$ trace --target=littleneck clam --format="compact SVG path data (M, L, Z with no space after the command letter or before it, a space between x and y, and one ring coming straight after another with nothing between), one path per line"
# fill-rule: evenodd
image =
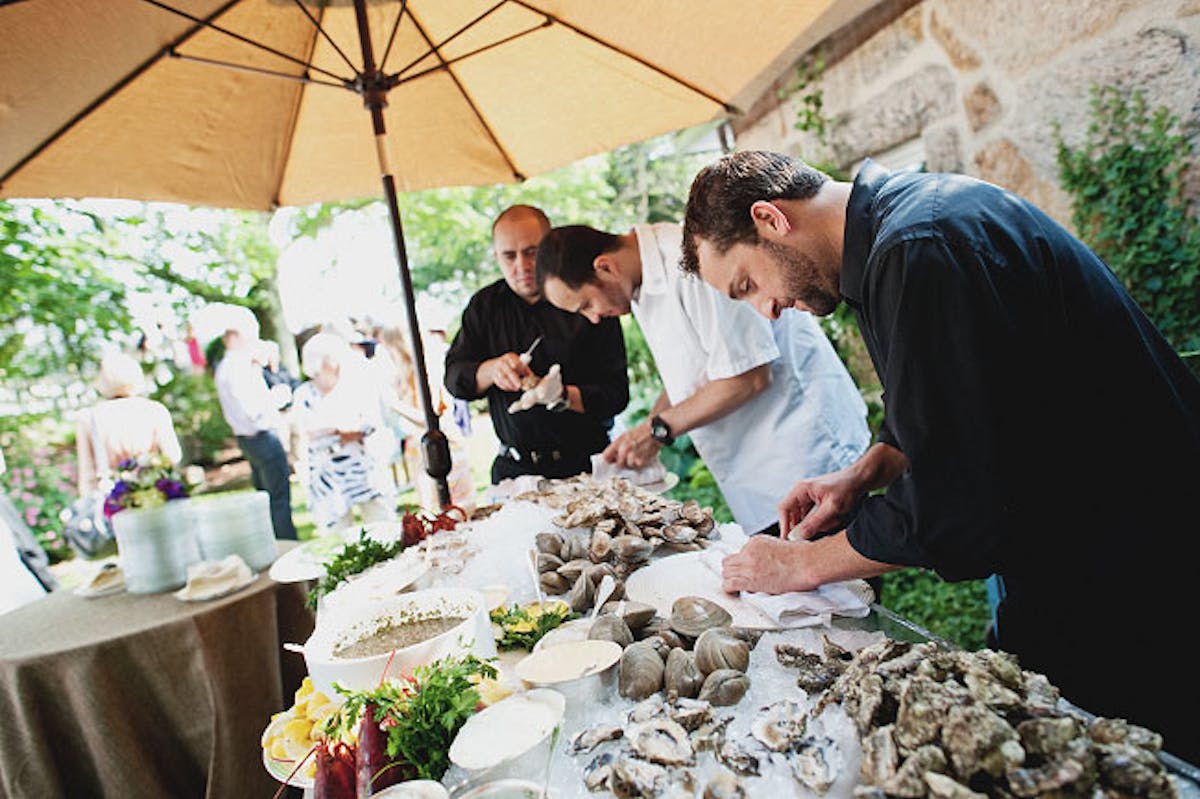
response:
M729 706L737 704L744 696L749 687L749 681L746 675L739 671L731 669L719 669L708 674L699 694L699 698L718 706Z
M605 613L596 618L588 632L588 639L614 641L623 648L629 646L634 640L631 632L623 619L615 614Z
M621 616L633 633L639 633L655 615L655 608L647 604L630 600L609 600L601 609L601 613L615 613Z
M705 630L697 639L693 648L695 654L696 664L700 671L706 675L719 669L732 669L745 672L749 666L750 644L738 637L729 628L715 627Z
M693 698L697 696L703 684L705 676L697 666L695 653L678 648L670 650L666 660L664 675L664 687L669 697Z
M635 642L626 647L620 660L619 691L621 696L632 699L642 700L661 689L665 665L661 657L652 645L642 642Z
M731 614L718 604L702 597L686 596L678 599L674 602L670 619L670 627L677 632L692 639L698 638L704 631L712 628L729 626L733 620Z

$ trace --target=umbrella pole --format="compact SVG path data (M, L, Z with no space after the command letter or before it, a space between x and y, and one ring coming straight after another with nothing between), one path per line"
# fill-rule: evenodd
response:
M385 78L377 70L374 60L365 0L354 0L364 64L360 90L372 120L377 153L396 249L400 276L404 291L411 340L420 396L428 429L420 440L427 473L436 481L440 505L444 509L452 503L447 478L451 468L451 459L448 439L440 429L438 417L433 408L423 343L417 318L415 299L395 186L386 147L386 130L383 109L387 104L386 95L389 88Z

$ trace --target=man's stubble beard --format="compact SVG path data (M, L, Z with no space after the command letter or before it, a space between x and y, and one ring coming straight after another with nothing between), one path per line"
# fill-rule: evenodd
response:
M823 284L825 279L812 258L794 248L782 243L771 241L762 241L764 248L778 266L781 272L785 291L790 299L803 303L816 316L826 316L832 313L840 302L841 298L836 286L827 287Z

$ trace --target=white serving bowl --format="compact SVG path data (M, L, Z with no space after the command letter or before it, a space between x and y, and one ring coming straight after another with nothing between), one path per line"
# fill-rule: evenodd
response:
M566 702L561 693L547 689L535 689L510 696L470 717L458 732L449 750L450 761L473 776L486 773L490 780L502 776L519 776L543 772L553 744L553 732L563 719Z
M496 657L496 649L483 595L479 591L457 588L431 588L400 595L369 607L356 606L346 612L321 614L313 633L302 648L308 670L315 689L329 696L334 696L333 682L353 690L374 688L385 677L396 678L404 674L410 674L418 667L450 655L470 652L481 658ZM392 619L413 618L432 618L438 616L461 616L464 620L451 629L424 641L395 650L358 658L335 657L334 651L363 637Z

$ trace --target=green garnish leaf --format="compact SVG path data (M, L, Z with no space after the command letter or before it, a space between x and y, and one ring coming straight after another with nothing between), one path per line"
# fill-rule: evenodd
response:
M369 537L364 527L359 532L358 540L345 544L333 557L326 567L326 573L308 593L306 597L306 604L315 611L320 598L331 592L350 577L360 573L377 564L395 557L405 548L401 540L390 543L383 543Z

